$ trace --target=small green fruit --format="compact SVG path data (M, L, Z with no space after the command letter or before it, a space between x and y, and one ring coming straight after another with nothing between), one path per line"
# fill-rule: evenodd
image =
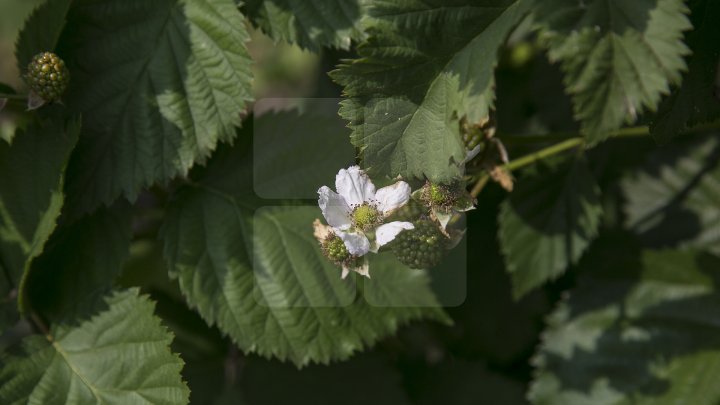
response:
M56 54L49 52L45 52L35 55L27 67L26 80L31 90L46 102L50 102L57 101L65 91L68 85L70 78L70 74L64 62Z
M337 264L341 264L348 260L351 256L346 247L342 239L335 234L331 234L322 242L322 249L327 258L333 262Z
M430 268L436 266L442 259L447 248L449 239L440 231L438 226L435 222L428 220L419 220L413 224L415 228L410 230L405 230L399 233L389 246L395 254L399 261L411 268L417 269Z

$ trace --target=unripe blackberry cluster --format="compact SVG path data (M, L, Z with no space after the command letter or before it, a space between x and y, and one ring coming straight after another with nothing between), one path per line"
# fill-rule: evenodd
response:
M26 80L32 91L42 98L46 102L50 102L57 101L66 89L70 79L70 74L64 62L56 54L49 52L43 52L34 56L27 68Z
M391 248L395 254L399 261L411 268L418 269L422 269L434 267L442 260L448 244L448 239L440 230L435 222L428 220L422 219L414 222L414 229L401 231L391 243Z
M345 265L351 267L357 265L358 260L359 258L350 254L345 245L343 240L334 233L331 233L322 241L321 246L323 253L329 260L337 265L341 266Z

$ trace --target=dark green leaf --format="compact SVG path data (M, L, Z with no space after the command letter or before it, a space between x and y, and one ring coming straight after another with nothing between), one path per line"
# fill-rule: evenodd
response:
M689 2L691 10L691 20L695 29L687 34L687 42L693 54L688 58L688 71L685 75L681 86L673 91L671 95L660 104L659 110L651 127L652 134L659 142L665 142L689 128L704 123L720 119L720 101L717 96L716 81L718 66L720 59L720 31L717 27L717 23L720 19L720 3L713 0L693 0Z
M46 107L25 132L16 134L12 146L0 141L0 224L0 266L5 269L4 282L17 289L21 308L23 299L22 288L31 261L41 253L46 242L56 226L56 220L63 204L63 192L64 174L69 155L75 144L80 128L79 119L66 120L60 108Z
M640 113L646 110L655 111L662 94L668 94L671 84L680 84L682 70L686 68L683 58L689 51L682 41L684 32L692 27L686 15L688 10L683 0L538 0L535 9L535 20L540 26L540 38L548 47L551 60L560 62L564 71L567 90L573 97L575 116L579 120L590 145L603 141L614 130L626 123L634 123Z
M108 292L116 279L128 254L131 232L131 213L127 203L121 202L110 208L103 208L91 215L84 217L73 223L60 225L47 242L44 252L32 263L26 290L30 303L34 310L48 318L55 319L66 313L82 313L84 306Z
M629 175L621 184L626 200L624 208L626 216L626 226L636 232L646 244L655 247L689 247L708 250L720 256L720 163L720 142L716 133L703 138L695 139L684 145L675 145L659 150L648 158L644 168Z
M256 141L253 145L253 189L260 197L270 199L316 199L319 185L333 181L339 167L346 167L352 164L355 158L355 150L348 141L349 130L345 126L345 122L337 115L337 99L310 99L302 109L269 112L255 118L253 122L253 131Z
M173 337L153 314L154 304L135 289L111 294L103 300L103 305L95 310L91 318L55 325L50 331L52 339L33 335L24 340L22 354L6 355L0 359L0 400L3 404L41 403L47 405L66 404L184 404L188 402L189 390L179 375L184 363L178 356L170 352L169 347Z
M497 62L496 53L510 31L526 13L528 2L507 0L453 2L409 0L400 2L372 1L368 30L369 38L358 47L359 59L349 61L333 74L333 78L340 83L349 99L343 102L340 114L351 123L353 144L360 148L363 165L372 174L394 177L400 174L407 178L428 178L439 183L460 176L465 151L459 132L461 119L466 118L471 124L487 119L494 97L494 69Z
M62 38L62 51L73 76L66 100L70 106L82 112L86 120L76 153L71 161L67 187L73 208L81 212L93 210L102 203L109 204L122 194L133 200L143 187L185 174L193 164L208 157L219 141L231 141L240 122L240 115L250 98L250 61L244 44L248 39L243 17L233 0L78 0L73 3L68 26Z
M266 33L277 41L281 40L297 44L303 48L318 51L323 47L332 47L346 49L350 47L351 41L362 39L361 18L365 12L362 0L341 0L335 1L311 0L246 0L244 4L244 9L250 19Z
M35 9L26 22L25 26L19 35L16 47L16 55L19 72L25 72L26 68L36 54L47 51L54 52L58 44L59 39L66 22L66 19L72 0L47 0Z
M519 179L514 190L502 205L499 220L499 235L502 250L506 258L507 270L512 275L514 296L519 297L548 280L558 277L572 264L576 263L596 236L602 214L599 188L584 158L580 155L571 162L553 161L540 163L530 169L525 176Z
M720 308L720 294L717 289L720 281L720 261L712 256L676 251L648 251L635 253L622 238L604 245L588 256L580 267L589 273L579 280L579 285L550 317L541 348L534 362L538 370L528 396L534 404L716 404L720 399L720 390L711 371L720 366L720 332L716 316Z

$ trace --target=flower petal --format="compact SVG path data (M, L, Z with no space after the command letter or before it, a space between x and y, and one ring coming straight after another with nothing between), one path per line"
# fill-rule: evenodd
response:
M364 234L360 233L349 233L337 231L338 236L342 239L349 253L355 256L362 256L366 254L370 249L370 242Z
M347 169L341 169L336 176L336 190L345 200L350 205L359 205L370 200L374 199L375 193L375 186L364 171L357 166L353 166Z
M318 203L323 215L327 221L329 225L335 228L343 230L349 228L351 224L350 213L351 211L346 201L338 194L333 191L327 186L323 186L318 191L319 196Z
M390 186L384 187L378 190L375 196L379 209L386 215L394 210L403 206L409 201L411 192L409 184L403 181L400 181Z
M401 231L406 230L414 229L413 224L409 222L395 221L385 224L384 224L377 228L376 233L376 241L378 246L382 246L392 241Z

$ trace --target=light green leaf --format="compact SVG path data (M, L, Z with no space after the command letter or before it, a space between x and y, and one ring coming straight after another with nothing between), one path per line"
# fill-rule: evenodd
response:
M183 361L168 349L173 337L153 314L154 304L144 296L138 296L138 289L110 294L91 317L81 320L58 324L52 327L50 340L40 336L30 336L23 341L24 355L5 355L0 361L0 402L5 404L40 403L47 405L64 404L188 404L189 390L180 377Z
M332 47L344 49L349 49L351 41L361 39L363 34L360 22L364 12L364 2L360 0L341 0L335 1L311 0L246 0L243 6L246 13L253 23L274 39L295 43L304 48L318 52L323 47Z
M66 99L69 106L83 113L86 120L77 150L71 162L68 179L69 198L74 209L84 212L97 208L101 203L109 204L122 194L132 200L143 187L185 174L193 164L208 157L219 141L231 141L240 122L240 115L250 98L250 62L245 45L248 38L243 18L233 0L81 0L73 3L68 29L62 38L62 52L74 77Z
M47 0L35 9L27 20L23 29L19 34L16 46L16 56L19 72L25 72L27 66L36 54L47 51L54 52L58 44L59 39L66 22L67 14L70 8L71 0Z
M325 363L348 358L355 352L394 332L401 324L420 318L448 320L429 288L427 273L389 266L382 258L371 265L372 280L357 286L353 277L340 279L340 269L324 258L313 235L312 221L322 215L317 207L260 207L256 198L249 192L252 179L247 156L239 145L232 149L221 148L206 169L196 174L191 184L180 189L171 204L162 231L165 255L172 277L176 277L189 304L196 309L208 323L215 324L235 341L242 350L290 361L300 366L313 362ZM365 297L359 294L364 289Z
M720 194L720 141L716 133L702 138L696 138L687 144L659 150L648 158L644 168L629 175L621 182L626 201L624 208L627 227L637 233L646 244L656 247L674 247L706 249L720 256L720 207L718 203Z
M629 404L714 404L720 401L720 389L712 371L720 367L720 332L716 316L720 308L720 294L717 290L720 280L720 260L711 256L677 251L647 251L633 254L633 249L619 246L618 242L631 245L626 239L614 240L596 251L580 267L590 273L580 278L578 286L550 317L540 350L533 362L537 368L536 378L531 387L529 397L534 404L572 405Z
M636 121L638 115L647 110L655 111L662 94L669 94L670 84L680 84L682 70L686 68L683 58L689 51L682 41L684 31L692 27L686 15L688 10L683 0L538 0L535 7L535 20L540 26L539 38L548 46L550 59L561 63L566 87L573 99L574 112L590 145L595 144L605 139L610 131Z
M91 302L109 291L120 272L129 252L129 245L132 237L131 226L132 221L130 206L124 202L117 202L113 208L102 208L91 215L82 218L75 222L62 224L58 227L47 242L44 252L32 262L25 293L33 310L48 319L56 319L66 313L78 313Z
M75 144L80 128L80 122L76 119L66 121L61 108L45 107L25 132L19 132L14 138L12 146L0 141L0 225L0 264L6 271L2 282L7 283L18 292L20 306L22 311L23 286L31 261L41 253L46 242L56 226L56 220L63 204L63 188L65 168L70 154Z
M502 203L499 221L499 236L508 271L512 276L514 296L518 298L545 282L563 274L568 266L577 262L597 234L602 212L599 188L585 159L581 156L570 162L558 160L543 162L530 168L519 181L508 199Z
M372 174L394 177L400 174L407 178L428 178L436 182L447 181L460 175L465 151L459 132L461 119L466 118L471 124L487 118L494 101L494 69L497 62L497 51L511 30L526 13L528 2L507 0L457 2L407 0L399 2L372 1L367 31L370 37L358 47L359 59L349 61L333 74L333 78L344 86L345 95L350 98L342 103L341 115L351 123L353 144L360 148L363 166Z
M681 133L690 127L720 119L720 102L714 92L717 71L720 60L720 49L717 45L720 41L720 32L716 25L720 18L720 3L712 0L691 0L689 4L691 11L691 21L695 29L687 34L687 42L692 51L692 55L688 58L688 72L684 75L682 86L674 90L672 94L662 102L651 126L651 133L659 142L664 142Z

